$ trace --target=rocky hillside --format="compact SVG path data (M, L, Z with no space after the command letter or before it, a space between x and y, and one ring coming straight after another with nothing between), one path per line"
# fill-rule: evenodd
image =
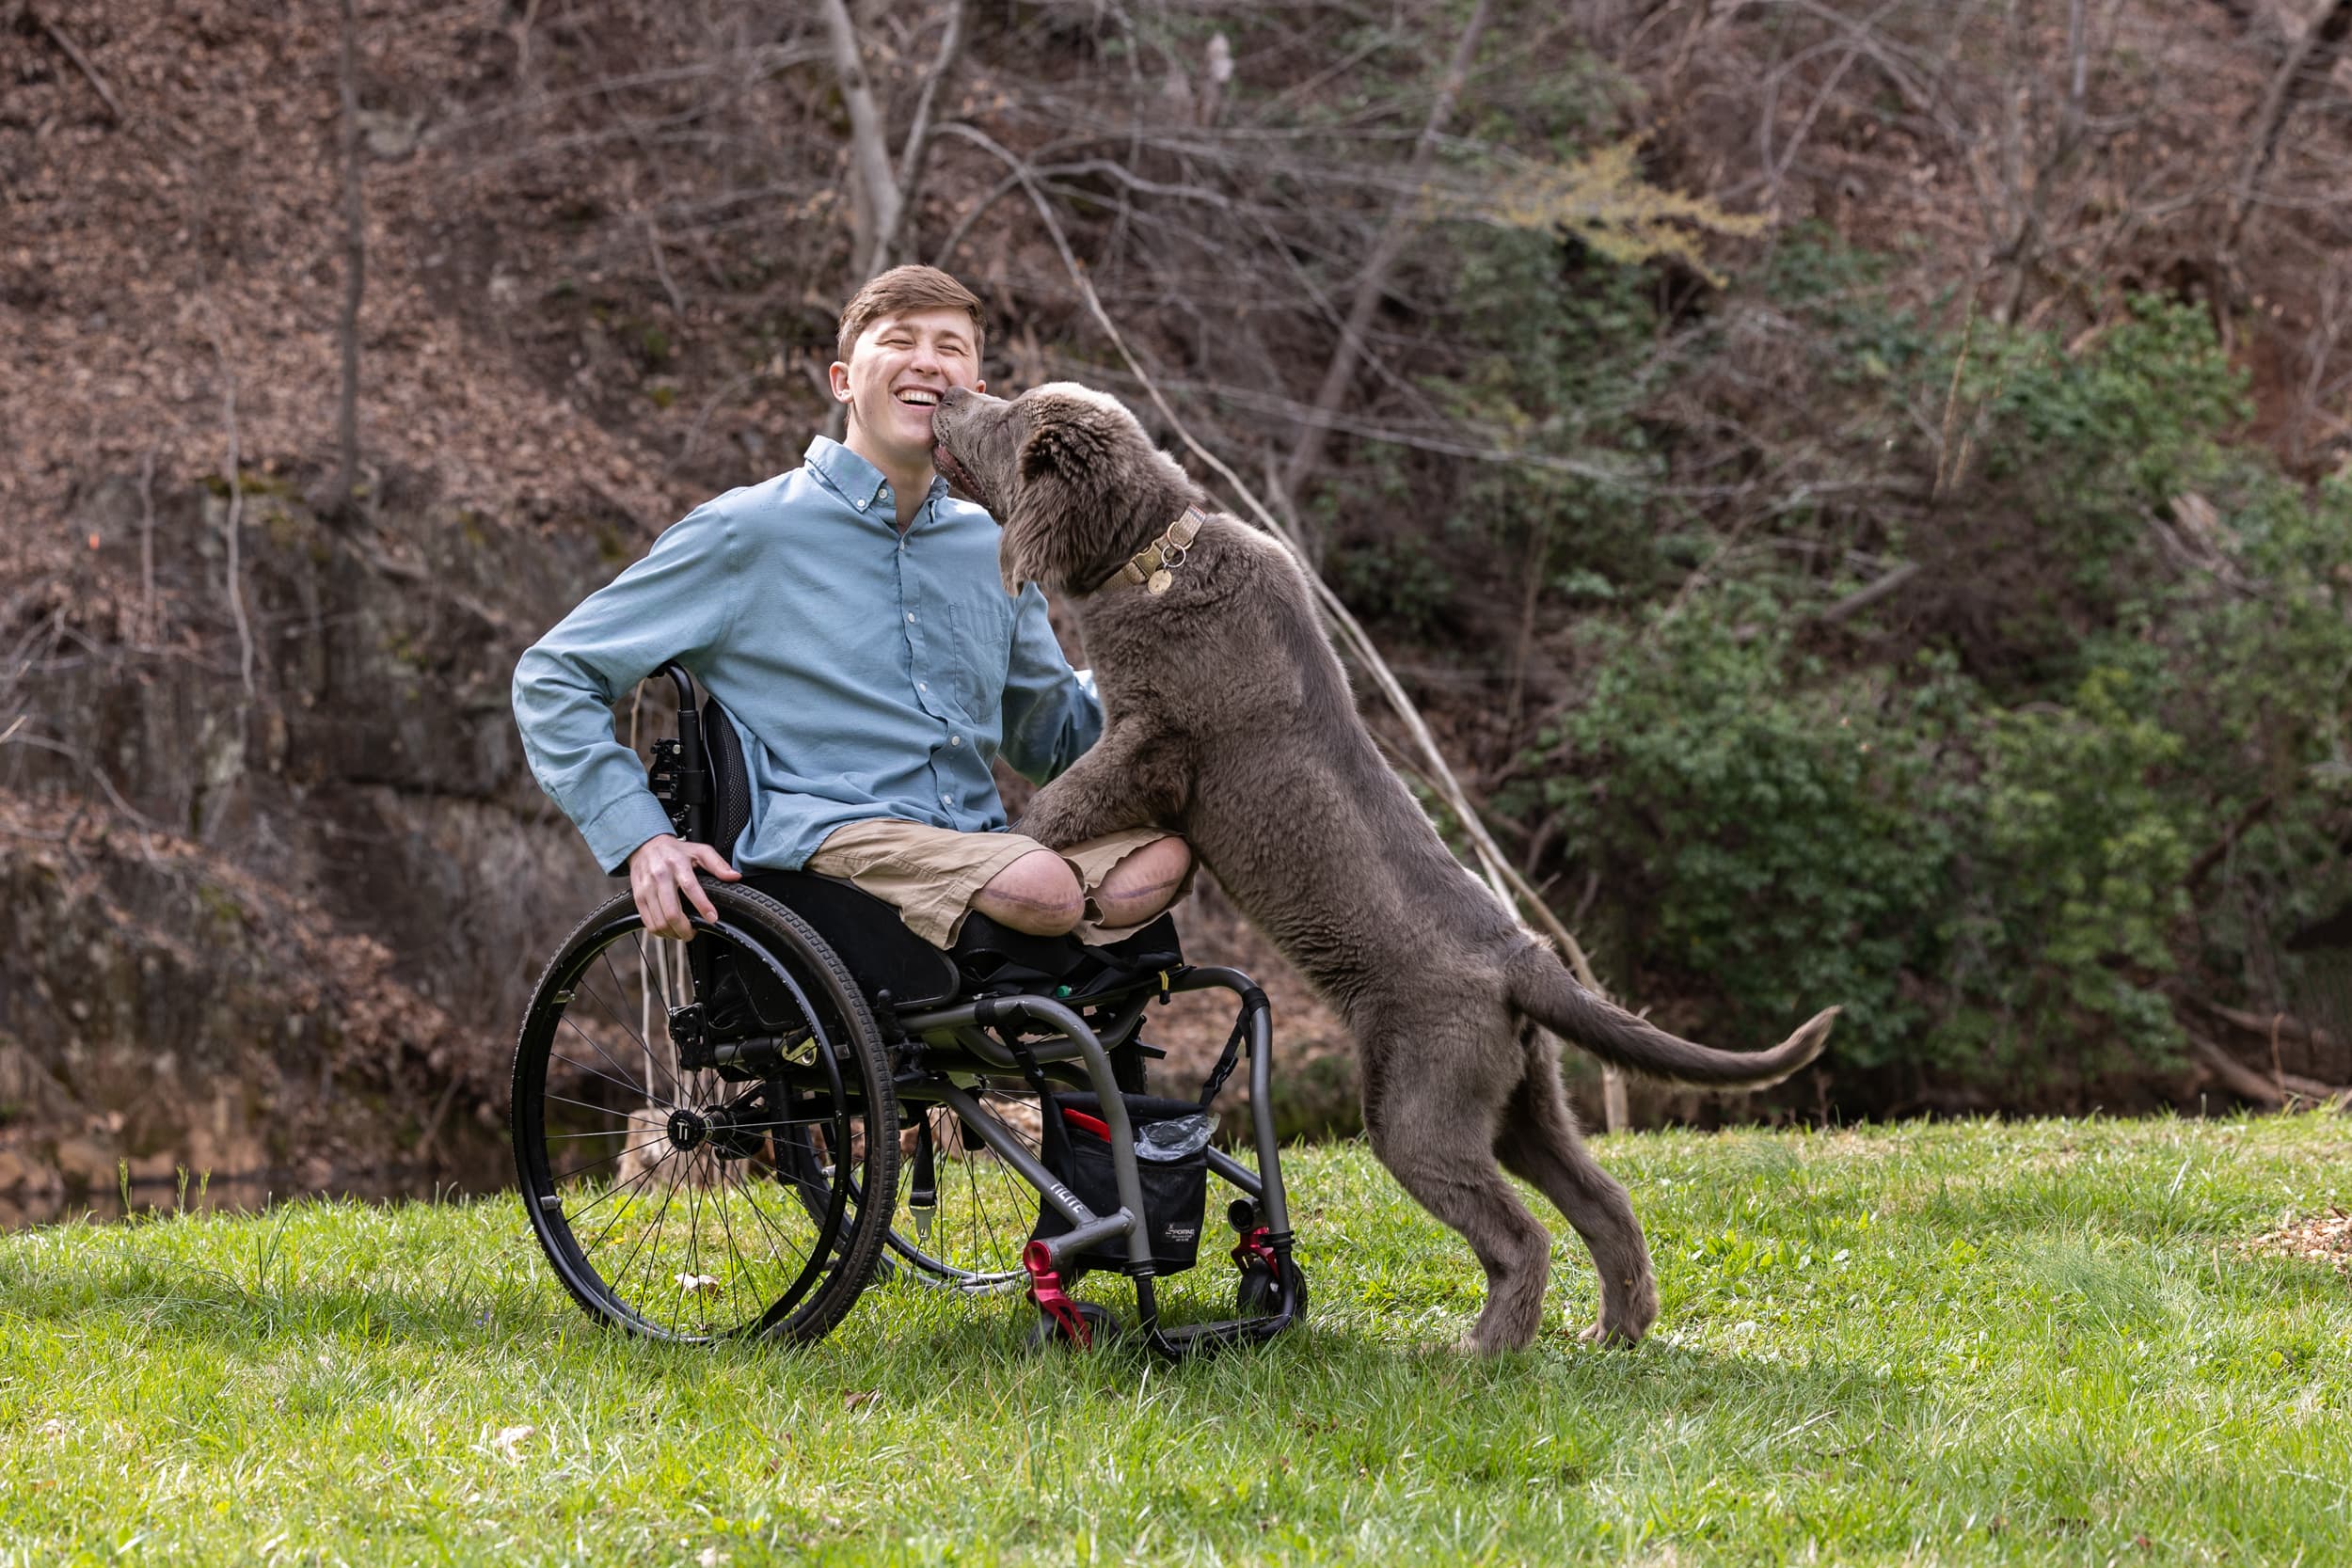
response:
M2229 1016L2289 1018L2273 1085L2352 1075L2318 1009L2349 841L2332 767L2341 527L2324 499L2347 447L2344 3L2072 7L1405 6L811 4L390 0L336 8L17 0L0 8L0 845L11 957L0 974L0 1186L244 1168L494 1161L501 1053L538 958L607 886L521 768L504 697L518 649L701 497L788 466L820 421L834 309L874 249L954 266L990 303L993 385L1075 374L1139 395L1073 286L1080 266L1191 428L1290 513L1386 644L1512 851L1596 942L1610 983L1677 1025L1743 1038L1822 1000L1857 998L1862 1055L1782 1092L1774 1115L2261 1094L2200 1053L2262 1053ZM1301 1059L1342 1052L1331 1023L1212 898L1187 915L1202 952L1268 973ZM361 194L357 486L337 492L353 171ZM1301 1069L1301 1126L1346 1115L1344 1074ZM2101 715L2081 693L2137 646L2146 679ZM2196 670L2298 672L2197 708ZM878 167L907 216L878 239ZM2125 909L2113 890L2153 875L2171 888ZM1713 1118L1720 1103L1653 1099L1647 1111ZM1187 1052L1216 1043L1207 1020L1171 1026Z
M360 316L364 464L358 507L327 515L342 292L336 23L331 9L121 5L16 12L0 98L0 594L8 743L0 752L0 865L9 960L0 986L0 1191L171 1180L176 1168L302 1177L404 1164L480 1172L502 1132L503 1055L538 965L581 912L612 891L529 778L511 728L506 682L519 649L702 495L794 459L785 432L820 428L797 366L769 414L780 435L710 431L673 396L682 364L716 357L729 323L709 307L625 320L574 308L612 264L576 218L647 175L628 143L596 146L580 188L548 169L515 170L451 131L471 123L493 149L532 40L562 59L580 24L505 17L498 6L362 8L359 76L366 156L366 298ZM828 344L835 277L813 275L790 286L803 359ZM1181 1053L1215 1050L1222 1030L1205 1018L1167 1030ZM1277 989L1312 1039L1331 1033L1301 992ZM1236 957L1232 923L1209 919L1208 956Z

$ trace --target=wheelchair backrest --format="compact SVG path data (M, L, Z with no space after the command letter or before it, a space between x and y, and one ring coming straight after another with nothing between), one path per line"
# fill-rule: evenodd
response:
M720 702L699 689L688 672L675 662L665 662L653 674L669 677L677 697L677 738L656 741L647 782L672 819L675 832L689 840L709 844L731 863L737 843L750 820L752 802L748 773L739 736Z
M699 705L700 722L704 740L705 765L709 776L709 843L732 863L735 847L750 819L752 800L746 765L737 730L719 702L706 693Z

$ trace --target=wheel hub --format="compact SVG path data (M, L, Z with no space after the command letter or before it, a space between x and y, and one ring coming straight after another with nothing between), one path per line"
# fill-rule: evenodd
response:
M680 1107L672 1112L665 1132L675 1148L683 1151L707 1147L721 1160L743 1159L759 1153L766 1145L767 1115L755 1101L749 1104L698 1108Z
M673 1112L668 1121L667 1135L675 1148L689 1151L704 1143L709 1136L710 1123L700 1112L680 1107Z

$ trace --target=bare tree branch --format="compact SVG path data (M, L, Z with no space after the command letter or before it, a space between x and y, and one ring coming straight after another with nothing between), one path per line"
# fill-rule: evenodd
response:
M340 71L345 220L345 289L339 328L342 367L338 427L338 470L326 510L332 516L347 517L353 503L358 467L358 404L359 368L359 312L364 292L365 246L360 135L357 82L357 22L353 0L342 0L342 42Z
M1903 562L1823 610L1813 619L1821 624L1832 624L1843 620L1896 592L1923 570L1919 562Z
M2214 1042L2191 1032L2187 1037L2193 1058L2216 1076L2225 1087L2241 1098L2272 1109L2280 1108L2284 1099L2280 1087L2236 1059Z
M154 578L153 546L154 514L152 483L157 451L151 445L144 454L140 475L141 522L141 565L142 597L136 638L137 645L143 648L153 646L158 640L159 631Z
M1387 286L1389 274L1414 226L1413 213L1420 200L1418 190L1432 161L1438 137L1453 112L1490 10L1490 0L1478 0L1460 35L1410 159L1405 187L1391 204L1386 222L1359 278L1352 304L1311 407L1312 411L1282 473L1282 491L1296 499L1320 460L1331 420L1343 401L1364 351L1365 337Z
M227 595L240 644L240 677L247 698L256 694L252 673L254 654L252 636L242 594L241 539L242 509L241 456L237 405L237 378L209 291L203 298L208 325L221 371L226 451L223 475L229 489L229 504L224 521Z
M2283 1013L2274 1013L2266 1016L2192 998L2200 1008L2216 1019L2241 1030L2275 1040L2282 1037L2307 1047L2328 1051L2340 1049L2344 1043L2324 1030L2304 1021Z
M934 137L937 97L961 55L967 34L968 0L951 0L939 47L920 84L913 117L895 165L888 147L885 113L866 66L854 22L846 0L820 0L835 71L850 120L853 206L852 251L863 277L883 271L896 257L908 214L915 204Z
M686 301L666 264L661 235L650 212L641 214L648 251L658 277L664 291L675 317L682 322L686 314Z
M2270 1078L2241 1062L2213 1040L2192 1031L2186 1033L2193 1058L2222 1083L2225 1087L2241 1098L2272 1109L2283 1109L2294 1100L2329 1105L2341 1112L2352 1108L2352 1091L2275 1069Z
M2220 251L2225 261L2233 256L2246 221L2256 201L2259 185L2274 157L2284 126L2298 103L2328 79L2352 30L2352 0L2334 0L2272 75L2255 119L2252 134L2233 191Z
M23 13L66 55L101 98L113 120L119 124L125 118L120 103L95 66L58 24L48 17L37 7L26 0Z
M924 78L898 160L897 179L898 201L893 221L886 230L878 232L866 268L870 276L890 264L897 252L899 233L917 200L932 140L934 106L940 88L958 62L965 41L968 0L952 0L937 55Z

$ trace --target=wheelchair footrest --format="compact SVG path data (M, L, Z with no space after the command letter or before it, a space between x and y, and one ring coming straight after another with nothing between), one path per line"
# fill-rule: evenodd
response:
M1154 1327L1148 1332L1155 1350L1166 1355L1180 1358L1207 1354L1242 1344L1267 1341L1292 1325L1294 1320L1288 1313L1260 1317L1193 1323L1164 1329Z

